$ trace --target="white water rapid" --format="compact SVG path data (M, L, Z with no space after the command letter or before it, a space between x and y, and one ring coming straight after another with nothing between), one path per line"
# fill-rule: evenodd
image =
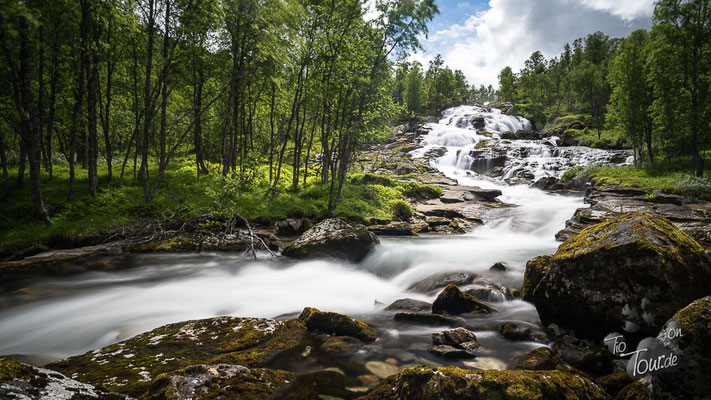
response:
M25 299L15 291L0 292L0 354L19 354L42 363L103 346L168 323L220 315L271 317L297 313L307 306L354 315L387 326L390 339L383 344L382 351L409 349L434 365L438 359L412 344L430 342L429 333L440 329L392 324L392 315L382 312L374 302L388 303L406 297L432 301L434 296L408 292L409 286L425 277L447 271L469 271L509 286L520 286L526 261L536 256L554 252L557 246L554 235L583 203L581 197L552 195L523 184L509 184L520 171L528 171L536 178L547 175L559 176L570 166L609 160L613 153L585 148L560 148L542 141L517 140L505 144L498 138L504 132L531 128L527 120L475 107L464 106L446 110L440 123L428 124L431 130L413 156L421 156L436 147L446 147L446 153L432 161L443 173L464 185L501 189L500 200L515 206L498 210L498 217L468 234L457 236L422 236L414 238L382 238L382 244L375 253L358 265L328 261L293 261L280 258L274 261L253 261L239 255L219 253L132 255L125 262L128 268L109 272L92 272L65 278L47 278L27 283L22 289ZM483 349L477 362L504 369L512 358L540 344L507 341L488 328L476 332ZM487 139L507 154L501 177L491 178L471 172L471 152L479 142ZM538 323L535 307L517 299L494 305L502 311L480 324L494 329L502 320L517 320ZM489 273L489 267L497 261L506 261L512 268L504 274ZM484 116L486 135L477 133L470 121L475 116ZM521 149L528 149L524 158Z

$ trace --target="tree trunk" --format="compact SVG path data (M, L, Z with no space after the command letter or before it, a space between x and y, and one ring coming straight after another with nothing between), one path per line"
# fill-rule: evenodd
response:
M87 67L87 112L88 134L87 152L88 172L89 192L92 197L96 197L97 193L98 179L97 169L98 165L97 106L98 74L98 58L96 52L96 33L96 23L92 21L92 35L93 39L90 48L90 58ZM85 0L82 6L87 8L86 14L91 18L90 11L90 4Z
M147 32L148 38L146 56L146 64L144 94L144 121L141 152L141 165L139 173L139 179L142 180L143 186L144 198L147 202L151 200L149 184L148 163L149 135L150 137L152 115L151 108L151 79L153 56L155 21L155 5L154 0L148 0L149 14L147 24Z
M3 172L3 177L4 185L6 193L10 193L12 190L12 186L10 177L8 171L6 154L5 153L6 148L4 141L4 133L0 131L0 164L2 168Z

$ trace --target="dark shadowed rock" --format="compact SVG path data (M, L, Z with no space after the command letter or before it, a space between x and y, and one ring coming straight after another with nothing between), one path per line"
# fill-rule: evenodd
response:
M401 370L398 374L389 377L361 399L366 400L414 399L423 400L495 399L500 400L526 400L530 399L551 400L604 400L610 398L601 388L585 378L577 375L556 371L479 371L447 367L438 368L419 366Z
M459 348L454 347L449 345L434 345L430 347L429 351L434 354L441 357L446 358L472 358L476 356L472 352L465 349Z
M350 336L365 341L371 342L375 340L376 336L376 332L375 327L371 324L360 321L347 315L331 312L323 312L314 308L307 307L302 312L299 318L306 326L310 330L316 330L331 334L342 336Z
M533 341L543 343L547 343L547 337L545 333L540 330L534 325L521 322L516 322L508 321L500 324L499 331L506 339L514 341Z
M432 306L431 303L419 300L406 298L408 299L399 299L395 301L391 304L385 308L385 311L400 311L400 310L417 312L424 311L430 311Z
M660 331L657 339L661 341L665 348L679 355L679 368L673 372L667 371L652 375L652 384L656 399L708 399L711 392L711 295L693 302L673 315ZM681 336L666 334L675 328L679 329Z
M517 359L515 363L515 368L525 370L553 370L559 362L557 358L548 347L540 347L525 354Z
M613 372L613 365L611 355L606 349L591 341L586 339L579 339L570 335L566 335L554 342L552 347L554 352L565 362L582 371L596 375L604 375Z
M601 386L606 392L612 396L615 396L619 393L626 387L635 381L624 371L618 371L595 379L595 383Z
M454 284L449 284L438 296L433 303L432 308L433 313L440 314L451 314L456 315L465 313L484 314L490 314L498 310L483 303L476 299L472 296L461 291Z
M506 272L508 269L508 264L504 262L496 262L496 263L492 265L489 269L490 271L497 272Z
M564 328L573 329L578 337L600 340L609 333L625 331L628 339L635 343L644 337L656 335L661 325L675 312L692 300L708 293L711 279L711 267L703 248L691 238L668 221L642 213L630 213L589 227L564 242L546 265L544 258L537 268L527 268L523 286L525 299L531 293L543 324L556 323ZM538 284L534 286L538 274L544 274Z
M89 400L93 399L102 400L131 400L129 396L109 392L91 385L71 379L58 372L21 363L10 359L0 358L0 399L74 399Z
M281 253L286 256L301 259L315 257L331 257L345 259L354 262L359 262L369 254L379 242L377 236L368 230L365 226L357 224L351 224L339 219L332 218L325 220L308 230L301 236L290 244Z
M283 221L276 222L275 227L277 234L283 236L290 236L303 234L303 233L314 225L311 222L308 218L290 218Z
M320 349L325 352L332 354L345 354L355 352L363 346L363 342L356 338L349 336L330 336L321 344Z
M386 225L374 225L368 226L368 230L378 235L385 236L416 236L418 232L423 228L415 224L410 223L406 222L391 222Z

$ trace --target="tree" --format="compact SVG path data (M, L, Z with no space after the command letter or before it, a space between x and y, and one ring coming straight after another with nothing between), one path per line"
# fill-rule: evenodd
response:
M499 87L498 96L501 101L511 102L514 101L515 91L515 77L511 68L507 66L500 72L498 76L499 80Z

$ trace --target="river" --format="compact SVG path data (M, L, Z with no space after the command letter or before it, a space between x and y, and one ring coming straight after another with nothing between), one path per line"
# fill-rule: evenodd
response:
M217 253L183 254L132 254L122 261L125 268L109 272L89 272L73 277L37 279L23 286L20 298L17 290L0 293L0 354L12 354L37 363L43 363L104 346L167 323L223 315L265 317L295 316L306 306L349 314L380 324L384 330L384 340L358 355L353 362L394 357L401 363L425 363L436 365L443 361L426 351L430 333L442 329L394 324L391 313L382 311L382 305L406 297L430 301L436 297L407 291L412 284L431 275L449 271L468 271L508 286L520 287L526 261L536 256L554 252L558 245L553 236L583 203L581 196L553 195L517 182L516 177L526 170L535 177L559 176L571 166L608 161L618 153L581 147L560 148L540 140L503 141L498 136L506 130L530 129L529 121L476 107L462 106L445 111L439 123L428 124L431 130L413 156L418 158L433 147L446 147L447 153L433 161L438 169L461 185L500 189L503 194L498 198L514 207L499 209L493 220L465 235L422 235L411 238L381 238L382 245L364 261L356 265L331 261L296 261L278 258L271 262L265 253L257 262L239 254ZM476 321L476 333L482 346L477 359L445 363L486 368L507 368L515 357L543 344L507 341L495 331L501 321L520 321L539 324L534 305L518 300L494 304L500 311L489 318ZM471 173L471 151L480 141L489 139L494 146L502 146L509 156L499 179ZM485 117L487 135L478 134L469 121L472 116ZM497 261L507 262L511 269L502 274L490 272L489 267ZM329 361L322 361L307 368L324 368ZM306 368L305 364L289 364L286 368Z

